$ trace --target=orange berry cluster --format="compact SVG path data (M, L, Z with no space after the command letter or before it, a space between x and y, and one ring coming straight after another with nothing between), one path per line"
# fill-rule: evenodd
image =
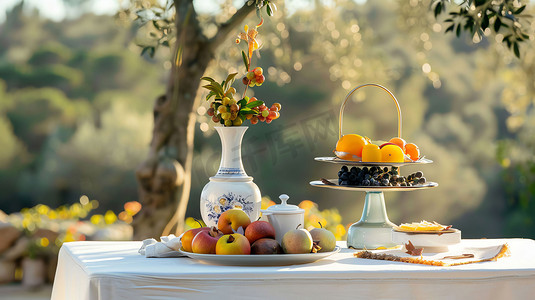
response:
M276 119L280 117L280 113L281 105L280 103L274 103L269 110L265 104L262 104L258 106L253 108L254 110L258 111L258 115L247 115L247 119L250 119L252 125L256 124L260 121L261 122L271 123L274 119ZM254 102L252 101L257 101L256 97L251 97L253 98L249 99L249 103Z
M247 72L246 76L244 77L243 77L242 81L244 85L249 85L249 87L259 86L263 85L262 84L265 80L265 78L263 74L263 70L261 67L257 67L252 71Z

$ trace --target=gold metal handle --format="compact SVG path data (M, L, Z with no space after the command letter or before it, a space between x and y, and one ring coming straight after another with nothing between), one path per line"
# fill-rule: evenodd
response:
M339 119L339 140L342 136L342 126L343 114L346 103L353 93L360 89L361 88L370 86L375 87L377 87L383 90L388 93L394 102L396 106L398 114L398 137L402 138L402 116L400 106L398 101L394 95L388 89L381 85L377 84L364 84L355 88L349 92L341 106L340 110Z

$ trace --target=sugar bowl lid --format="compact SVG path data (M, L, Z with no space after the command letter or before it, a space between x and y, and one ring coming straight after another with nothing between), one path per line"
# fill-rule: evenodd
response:
M283 194L279 196L279 197L281 201L281 204L274 205L269 207L265 210L261 210L262 212L271 213L289 214L293 214L304 213L305 210L298 207L298 206L290 204L287 204L287 200L289 199L289 195Z

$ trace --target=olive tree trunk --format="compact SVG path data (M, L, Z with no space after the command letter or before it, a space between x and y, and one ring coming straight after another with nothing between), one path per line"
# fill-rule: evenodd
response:
M200 79L214 57L218 47L229 37L231 32L254 10L254 6L243 5L227 22L220 25L217 34L209 39L203 34L191 0L175 0L177 41L175 45L175 59L165 94L156 99L154 107L154 125L149 154L136 170L139 194L142 209L133 221L134 239L138 240L172 233L179 234L183 231L185 216L191 188L191 172L193 156L194 130L196 121L195 110L199 102L197 95L200 85Z

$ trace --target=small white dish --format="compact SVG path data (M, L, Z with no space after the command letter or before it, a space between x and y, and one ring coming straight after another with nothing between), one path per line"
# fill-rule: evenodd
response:
M452 245L459 244L461 240L461 231L457 229L450 229L450 231L442 233L438 232L420 233L404 232L400 231L392 230L392 241L397 244L404 245L410 241L417 248L424 248L424 253L431 253L448 252L448 246Z

